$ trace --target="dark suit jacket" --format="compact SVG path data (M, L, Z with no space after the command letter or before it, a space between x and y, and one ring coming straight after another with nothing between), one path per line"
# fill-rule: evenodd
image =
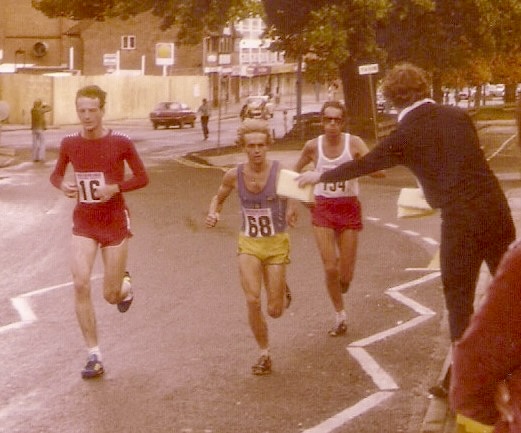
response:
M465 111L455 107L431 103L425 103L406 114L399 123L397 129L361 159L349 162L322 174L320 181L334 181L354 178L398 165L407 166L421 182L427 202L434 208L445 208L453 206L462 200L471 200L481 195L504 196L497 179L489 167L482 151L474 124Z

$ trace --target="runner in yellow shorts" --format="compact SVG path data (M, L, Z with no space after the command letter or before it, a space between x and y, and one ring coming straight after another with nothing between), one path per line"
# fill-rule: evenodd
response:
M238 254L246 254L254 256L260 260L263 265L288 264L290 263L289 253L290 249L290 243L289 234L284 232L285 233L278 233L272 236L267 237L255 238L250 237L243 234L239 234L238 247Z
M239 128L237 142L246 153L247 162L230 169L224 176L216 195L212 198L206 220L207 227L213 227L217 224L224 202L233 190L237 189L240 200L243 219L238 245L238 255L241 283L247 302L249 324L260 351L260 357L252 369L254 375L266 375L271 373L272 362L270 355L267 323L261 307L261 287L265 286L267 294L267 314L274 318L280 317L288 306L291 298L286 282L286 265L289 261L289 236L286 231L287 225L293 226L297 219L295 202L276 196L276 182L281 166L278 161L267 160L267 150L272 141L269 125L266 121L257 119L246 119Z

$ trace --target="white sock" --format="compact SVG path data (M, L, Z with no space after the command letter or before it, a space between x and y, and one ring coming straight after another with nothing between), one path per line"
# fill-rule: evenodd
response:
M94 355L96 355L99 361L100 360L101 362L101 354L99 346L95 346L88 349L88 354L89 356Z
M261 349L260 354L261 356L265 356L269 357L269 348L265 348L267 349Z
M336 312L336 323L338 324L342 322L346 321L346 314L345 310L341 310L340 312Z

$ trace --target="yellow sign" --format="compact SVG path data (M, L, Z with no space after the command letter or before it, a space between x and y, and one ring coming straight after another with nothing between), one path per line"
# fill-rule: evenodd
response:
M155 63L159 66L169 66L174 65L174 54L175 48L174 43L157 43L155 52L156 54L156 58Z

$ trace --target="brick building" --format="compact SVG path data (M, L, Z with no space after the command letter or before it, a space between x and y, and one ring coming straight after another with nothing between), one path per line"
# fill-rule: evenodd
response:
M202 74L202 44L194 46L183 46L176 44L176 30L160 31L160 19L148 13L124 20L116 18L101 22L92 20L76 22L62 18L51 19L31 7L31 0L3 0L0 12L0 72L46 72L72 69L84 75L98 75L115 72L117 68L123 73L154 75ZM156 65L156 43L174 44L174 65L165 67Z

